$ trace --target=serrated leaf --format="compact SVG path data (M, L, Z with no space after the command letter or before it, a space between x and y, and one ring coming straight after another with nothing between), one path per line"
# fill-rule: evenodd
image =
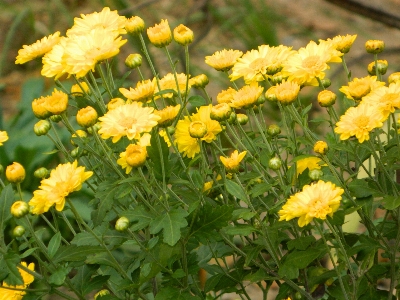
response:
M58 286L61 286L64 282L66 278L66 277L70 271L69 268L62 267L58 267L55 272L52 273L48 280L50 284Z
M181 208L173 209L166 213L159 216L154 220L150 221L150 233L155 234L163 230L164 239L162 240L166 243L171 246L175 245L181 237L180 228L187 226L187 222L185 218L188 214L186 211Z
M138 206L133 210L129 210L125 211L120 215L128 218L131 223L136 223L131 226L131 230L134 231L140 230L148 226L152 220L156 217L155 215L148 211L142 206Z
M51 258L52 258L57 251L60 246L61 242L61 234L62 233L58 232L50 239L48 246L48 253Z
M94 254L105 251L103 247L99 246L80 246L72 245L73 244L66 246L61 246L55 254L53 258L53 262L56 263L64 261L82 261L86 259L88 255L93 254Z
M112 260L108 254L103 252L104 253L99 253L89 257L84 261L88 264L92 264L105 265L112 267L117 270L118 270L118 266L116 265L114 260Z
M165 180L168 181L172 169L170 165L169 154L169 148L164 139L157 134L152 134L150 142L152 147L147 147L147 152L151 162L152 170L157 180L163 181L163 176L165 176Z
M246 220L248 220L252 218L252 217L257 214L250 209L248 208L240 208L242 209L237 209L232 212L232 219L235 220L241 219Z
M104 191L96 191L96 192L95 196L100 200L97 209L93 212L92 216L93 222L95 226L99 225L103 221L105 216L107 212L111 209L114 202L114 197L115 193L119 190L117 185L112 185L110 188Z
M353 196L357 198L364 198L372 195L373 194L372 191L368 185L368 183L363 179L354 179L354 180L350 182L347 186Z
M269 184L261 183L262 184L257 184L251 189L250 193L252 196L253 197L257 197L261 195L262 195L270 190L273 186L273 184Z
M312 244L316 241L315 237L313 236L307 236L303 237L300 237L289 241L287 244L289 250L297 249L298 250L305 250Z
M243 189L236 183L230 180L226 180L225 184L228 192L230 194L238 199L243 201L247 203L248 201L247 196Z
M100 289L105 282L107 281L110 276L94 276L97 274L98 266L84 265L79 268L77 273L72 280L75 288L83 295L85 295L96 289Z
M290 278L288 279L294 278L298 276L298 270L306 267L313 261L318 258L325 253L325 249L319 249L311 248L313 249L308 249L304 251L294 251L288 254L285 259L278 272L279 276Z

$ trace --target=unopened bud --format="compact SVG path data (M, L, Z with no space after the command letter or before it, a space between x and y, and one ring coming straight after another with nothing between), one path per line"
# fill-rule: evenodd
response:
M189 83L191 87L196 88L204 88L209 82L209 81L208 77L204 74L201 74L189 79Z
M225 103L221 103L216 105L211 108L210 117L212 120L223 121L227 120L229 118L232 111L232 109L229 104Z
M369 53L373 54L377 54L383 51L385 47L385 45L383 41L381 40L368 40L365 45L366 51Z
M120 217L116 222L115 227L116 230L121 232L124 231L129 228L129 226L130 222L129 222L128 218L124 217Z
M378 60L375 66L375 61L370 63L368 66L368 71L369 75L374 76L376 75L376 66L377 64L377 69L379 74L383 75L386 74L388 68L388 64L387 60Z
M191 122L189 126L189 133L192 138L203 138L207 133L207 128L206 124L200 121L193 121L195 122Z
M6 171L6 177L9 182L14 183L18 183L22 182L25 178L25 171L24 167L20 164L16 162L15 162L11 165L7 166Z
M326 142L322 141L317 141L314 145L314 149L313 147L314 152L315 152L322 155L326 154L328 150L328 144Z
M34 126L34 133L38 136L46 135L50 129L51 127L51 123L47 120L39 120Z
M44 167L42 167L38 169L34 172L34 176L37 178L41 179L46 178L49 174L49 170Z
M390 74L388 78L388 82L389 84L395 82L400 81L400 72L397 72Z
M77 112L76 118L78 125L79 125L86 128L89 127L93 126L97 121L98 116L97 112L93 107L89 106L86 107L81 109Z
M308 174L309 178L313 180L314 181L320 180L321 176L322 178L323 173L324 172L319 169L312 169L314 170L310 170Z
M10 210L11 210L11 214L16 218L20 218L25 216L25 215L29 213L29 204L21 200L18 200L13 203Z
M335 104L337 96L336 95L334 92L327 90L322 90L318 95L317 100L321 107L329 107Z
M233 111L232 111L227 121L229 124L234 124L236 122L237 116L235 112Z
M61 121L62 119L61 115L53 115L48 118L53 122L57 123Z
M322 87L325 88L329 88L327 87L331 86L331 80L327 78L325 78L321 80Z
M174 40L179 44L183 46L185 46L193 42L194 36L193 31L184 25L182 24L178 25L173 31Z
M141 66L142 62L142 56L139 54L138 54L134 53L136 54L131 54L126 58L125 63L126 66L132 69L134 69Z
M12 235L15 237L19 237L23 236L25 232L25 228L22 226L19 225L17 226L13 229Z
M132 35L137 35L144 31L145 25L144 20L141 18L137 16L133 16L133 17L127 19L125 24L125 28L128 33Z
M271 168L273 170L279 170L281 167L282 163L281 159L280 159L276 157L272 158L271 158L268 163L269 168Z
M270 124L272 125L269 125L267 131L268 135L271 135L269 136L274 137L280 134L281 133L281 129L278 125L274 124Z
M244 125L248 123L249 119L249 117L247 115L243 114L237 114L236 119L237 117L237 121L240 125Z

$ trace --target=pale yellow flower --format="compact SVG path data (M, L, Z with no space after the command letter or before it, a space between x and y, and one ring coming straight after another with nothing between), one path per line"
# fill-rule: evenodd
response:
M220 155L220 159L225 168L228 173L236 173L239 171L239 167L240 163L246 155L247 151L244 151L240 153L236 150L234 150L234 152L228 158L221 156Z
M134 35L141 33L144 30L145 26L144 20L138 16L133 16L133 17L126 19L125 28L128 33Z
M311 156L310 157L306 157L298 160L296 162L296 166L297 176L303 173L306 169L311 170L317 169L321 169L322 163L321 165L322 161L319 157Z
M61 114L67 110L68 104L68 95L65 93L56 89L54 89L53 93L50 95L45 98L47 98L45 102L45 107L50 113L54 115L58 115Z
M131 172L132 168L136 168L141 166L145 163L147 156L147 152L146 147L143 147L139 145L134 144L130 144L126 149L124 152L120 153L120 157L117 161L117 165L118 164L123 168L121 169L126 169L126 174L129 174Z
M161 48L171 43L172 39L172 35L171 30L169 26L168 20L164 19L163 18L159 24L155 24L154 26L147 29L147 34L150 41L154 46Z
M339 90L343 93L344 93L347 98L353 100L358 101L360 100L367 95L372 91L380 87L385 85L385 83L380 81L377 81L377 77L375 76L365 76L367 77L359 78L355 78L351 81L349 82L347 86L342 86Z
M400 108L400 82L396 83L391 83L388 87L384 86L377 88L370 92L367 96L363 97L362 103L364 103L376 107L382 114L386 120L390 114L395 112L395 110Z
M231 50L233 49L227 50L225 49L220 51L216 51L213 55L205 57L205 63L212 67L218 71L227 71L231 69L238 59L239 58L243 55L243 52L238 50Z
M237 92L236 90L230 87L226 90L224 90L219 93L218 92L217 98L217 102L220 103L226 103L230 104L234 97L234 96Z
M255 105L255 104L260 96L262 95L263 91L263 87L259 86L257 82L254 82L249 85L247 85L238 90L233 97L232 101L230 102L230 106L234 108L240 109L241 108L249 108Z
M189 81L187 86L187 77L184 73L180 73L176 74L177 78L178 84L178 88L177 88L177 85L174 74L170 73L169 73L159 80L160 90L157 85L156 88L156 93L163 92L161 91L173 89L176 93L178 93L178 89L179 88L181 95L185 95L187 89L187 93L189 93L191 87L190 85L190 81ZM164 98L170 98L174 97L174 93L166 93L161 96ZM161 97L160 95L158 95L154 97L157 99Z
M289 104L295 101L300 91L300 85L295 82L288 81L282 80L284 81L280 84L276 85L274 92L277 100L283 104Z
M187 45L193 42L194 36L194 35L193 31L189 28L182 24L181 24L175 28L173 32L174 38L175 41L179 44L183 46Z
M2 146L4 142L5 142L9 139L8 135L6 131L0 131L0 146Z
M154 79L153 81L149 79L150 80L147 80L139 81L134 89L130 88L129 89L129 90L125 88L120 88L119 91L129 100L135 101L146 102L151 101L152 98L155 92L156 86Z
M158 121L158 125L161 127L165 127L170 126L178 114L180 110L181 105L179 104L175 106L168 106L160 110L155 110L154 113L155 114L159 116L160 118Z
M163 137L164 140L168 147L171 147L172 145L172 143L168 136L166 131L165 129L161 129L159 132L159 134L162 138Z
M47 77L52 77L56 80L62 76L66 73L65 68L66 68L64 56L65 50L67 44L68 38L62 36L59 43L55 45L48 53L46 53L42 59L43 67L41 73L42 76Z
M355 40L357 37L357 35L350 35L348 34L345 36L338 35L331 39L327 39L326 41L320 40L320 43L326 42L331 43L334 45L335 49L343 53L348 53Z

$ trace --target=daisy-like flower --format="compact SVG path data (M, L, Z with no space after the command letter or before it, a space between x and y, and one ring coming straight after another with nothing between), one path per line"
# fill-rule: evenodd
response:
M116 55L119 53L119 48L127 42L127 40L122 40L121 36L118 36L105 29L100 27L92 30L86 34L82 35L74 35L69 37L65 46L63 60L65 64L65 71L70 74L75 74L77 78L85 76L90 70L94 71L95 65L100 62Z
M117 161L117 165L118 164L123 168L121 169L126 169L126 174L129 174L132 170L132 168L136 168L142 166L145 162L147 158L147 152L146 147L143 147L139 145L134 144L130 144L126 149L127 150L121 153L120 152L120 157Z
M240 58L236 62L232 69L232 73L229 78L233 81L241 77L243 77L247 85L248 84L254 81L263 81L265 77L275 74L281 70L283 66L283 62L291 55L295 52L291 50L291 47L281 45L276 47L271 47L267 45L260 45L257 50L251 50L247 52Z
M55 81L66 73L65 68L65 64L64 55L67 42L69 38L61 37L59 43L55 45L48 53L46 53L42 59L43 66L42 68L41 75L45 77L55 77Z
M391 83L388 87L384 86L378 88L374 90L366 96L363 99L361 103L367 104L376 107L382 114L385 120L389 117L390 113L393 113L395 110L400 108L400 82L395 83Z
M175 143L177 144L178 150L186 156L193 159L195 155L200 152L200 147L198 139L191 137L189 133L189 127L192 122L199 121L203 122L207 128L207 132L205 136L200 139L201 140L210 143L216 139L216 135L222 131L221 126L218 121L212 120L210 116L212 105L207 106L202 106L198 109L197 113L192 115L190 120L188 116L185 116L183 120L179 120L176 127L175 134Z
M240 153L236 150L227 158L222 156L220 156L221 163L222 162L225 167L226 171L229 173L237 173L239 170L239 165L245 156L247 152L248 151L244 151Z
M249 85L247 85L237 91L233 97L232 101L230 102L230 106L234 108L240 109L241 108L249 108L255 105L255 104L260 96L262 95L263 91L263 87L259 86L257 82L254 82Z
M15 64L23 64L36 58L44 55L50 51L60 40L60 32L57 32L41 39L30 45L23 45L23 48L18 51L18 55L16 58Z
M74 18L74 24L71 29L68 30L66 34L67 36L78 35L84 35L88 34L91 30L99 28L105 29L118 35L126 33L125 26L126 22L126 18L124 16L120 16L117 11L111 11L109 7L104 7L101 12L95 12L87 15L81 14L81 18Z
M154 46L161 48L171 43L172 39L172 35L168 20L165 20L163 18L159 24L155 24L154 26L147 29L147 34L150 41Z
M317 86L318 82L317 78L322 79L325 77L325 70L330 69L328 63L333 62L340 62L342 61L340 57L342 53L336 50L333 44L329 43L316 44L313 40L305 47L301 48L294 54L288 57L288 58L283 64L282 75L288 76L288 80L297 82L304 85L313 85Z
M139 81L134 89L130 88L129 89L129 90L125 88L120 88L119 91L129 100L133 101L146 102L151 101L152 98L155 92L156 85L154 79L153 81L149 79L150 80L147 80Z
M99 118L101 128L99 133L104 140L112 137L112 142L115 143L125 136L130 140L140 138L140 134L144 132L150 132L153 127L157 125L157 121L161 118L153 113L154 108L150 107L142 107L141 102L133 102L133 103L120 106L108 112L103 116Z
M298 176L303 173L306 169L311 170L309 171L316 169L321 169L322 164L320 163L323 161L319 158L314 156L310 156L310 157L303 158L296 161L296 166L297 176Z
M164 108L161 110L156 110L155 109L154 114L159 116L160 118L158 121L158 125L161 127L165 127L170 126L178 114L180 110L181 105L179 104L175 106L168 106Z
M375 76L365 76L367 77L359 78L355 78L347 84L349 85L347 86L343 86L338 90L345 94L345 96L349 99L356 101L360 100L367 95L372 91L380 87L385 85L385 83L380 81L377 81L377 77Z
M181 24L175 28L173 32L174 36L174 40L179 44L183 46L185 46L193 42L194 36L193 31L184 25L182 24Z
M282 80L284 81L280 84L276 85L276 87L274 91L275 93L276 99L283 104L289 104L295 101L300 91L300 85L295 82L288 81Z
M125 28L128 33L134 35L141 33L144 30L145 26L144 20L138 16L133 16L133 17L126 19Z
M205 57L205 63L214 68L215 70L220 71L227 71L231 69L238 59L239 58L243 55L243 51L229 49L229 50L224 49L220 51L216 51L213 55Z
M9 139L8 135L6 131L0 131L0 146L2 146L4 142L5 142Z
M320 43L326 42L331 43L334 45L335 49L341 52L342 53L348 53L355 40L357 37L357 35L350 35L348 34L345 36L338 35L331 39L327 39L326 41L322 40L320 40Z
M56 210L61 211L63 210L65 203L65 198L72 192L80 190L84 181L85 181L93 175L93 172L89 171L85 171L85 167L80 166L78 167L76 159L73 163L60 164L50 173L50 177L42 180L38 190L34 191L34 197L29 201L29 205L32 206L32 213L37 214L41 214L48 211L51 206L55 205Z
M280 221L284 220L288 221L294 218L298 218L298 225L302 227L310 223L315 218L325 220L327 216L332 217L334 212L338 210L344 191L343 189L330 182L325 182L320 179L317 183L304 186L302 191L297 193L289 198L278 213L280 217Z
M23 290L27 288L34 280L34 276L18 267L18 270L23 280L23 285L11 286L4 282L3 283L0 287L0 299L3 300L22 300L24 295L27 293ZM27 268L32 271L34 271L35 264L31 262L28 266L26 262L21 262L21 265ZM17 290L7 289L10 288L14 288L19 290Z
M365 140L369 140L369 133L374 129L382 126L384 118L381 112L371 105L361 103L361 104L356 107L350 107L340 118L339 122L336 123L335 133L340 134L340 139L345 140L353 136L354 136L358 139L359 143L363 143Z
M159 80L160 90L156 86L156 93L166 90L171 89L178 93L178 89L174 75L175 74L169 73ZM190 81L188 82L188 86L186 86L187 82L187 77L184 73L179 73L175 75L177 75L177 79L179 88L181 95L185 95L187 88L187 93L189 93L191 87L190 85ZM172 98L174 95L174 93L166 93L162 95L165 98ZM156 98L155 99L162 97L158 95L154 97Z
M220 103L226 103L230 104L234 97L234 96L237 92L236 90L230 87L226 90L224 90L219 93L218 92L217 98L217 102Z
M58 115L66 111L68 106L68 95L65 93L56 89L55 88L52 94L53 95L47 96L45 103L45 107L50 113L54 115Z

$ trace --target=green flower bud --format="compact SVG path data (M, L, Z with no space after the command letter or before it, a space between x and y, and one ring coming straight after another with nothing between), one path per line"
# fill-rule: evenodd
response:
M192 138L203 138L207 133L207 128L206 124L200 121L193 121L195 122L191 122L189 126L189 133Z
M44 167L42 167L38 169L34 172L34 176L37 178L41 179L46 178L49 174L49 170Z
M173 135L175 132L175 128L173 126L169 126L168 128L167 126L167 131L169 135Z
M62 119L61 115L53 115L49 117L51 121L57 123L61 121Z
M322 177L323 173L324 172L319 169L312 169L314 170L310 170L308 174L309 178L313 180L313 181L317 181Z
M331 84L331 80L327 78L325 78L321 80L322 85L324 88L328 88Z
M281 133L281 129L278 125L274 124L273 124L269 125L269 126L267 130L268 135L271 135L269 136L274 137L280 134Z
M237 114L237 121L240 125L244 125L248 123L249 119L249 117L247 115L243 114Z
M51 127L51 123L47 120L39 120L34 126L34 132L37 136L46 135L50 129Z
M237 116L235 112L233 110L230 115L228 120L226 121L230 124L236 123L235 122L237 118Z
M273 170L279 170L281 167L282 163L281 159L280 159L276 157L272 158L271 158L268 163L269 168L271 168Z
M25 202L21 200L17 201L15 201L12 205L10 211L11 209L11 214L16 218L20 218L24 216L29 213L29 205Z
M220 122L223 121L227 120L229 118L232 111L231 107L226 103L221 103L216 105L211 108L210 117L212 120L216 120Z
M13 229L12 235L15 237L19 237L23 236L25 232L25 228L22 226L19 225L17 226Z
M116 221L115 228L116 230L121 232L124 231L129 228L129 224L130 224L129 220L125 217L121 217Z
M142 62L142 56L139 54L138 54L134 53L136 54L131 54L126 58L125 63L126 66L132 69L134 69L141 66Z

